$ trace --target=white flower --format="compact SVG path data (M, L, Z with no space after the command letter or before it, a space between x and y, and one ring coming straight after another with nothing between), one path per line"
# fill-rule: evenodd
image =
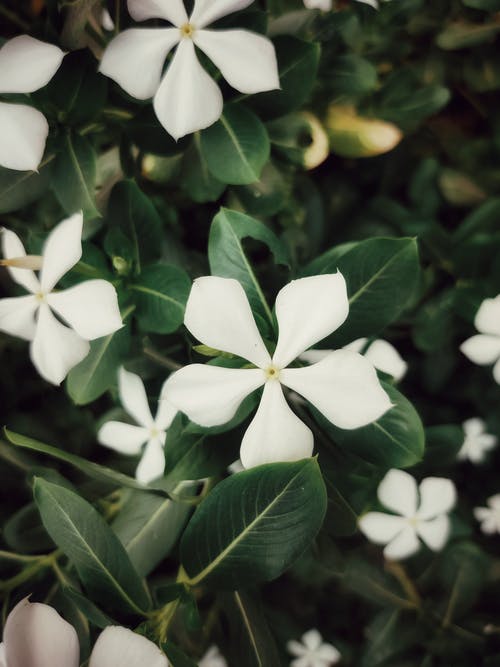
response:
M315 629L311 629L302 636L302 643L291 639L287 644L287 648L288 652L297 657L291 661L290 667L329 667L335 664L340 660L341 656L338 650L330 644L324 643L321 634Z
M162 476L165 466L164 447L166 435L166 430L170 425L177 411L164 398L159 403L158 410L155 418L153 418L149 406L143 382L139 376L120 368L118 374L118 383L120 400L123 406L139 425L138 426L116 421L109 421L102 426L98 433L98 441L102 444L126 455L138 455L141 451L142 446L146 443L140 462L136 471L136 479L145 484Z
M418 487L414 478L404 471L392 469L386 475L378 487L378 498L382 505L399 516L390 515L380 512L369 512L360 518L359 527L369 540L378 544L385 544L384 555L387 559L398 560L409 556L420 550L419 536L430 549L437 551L443 548L448 538L450 526L447 514L456 503L456 491L453 483L448 479L432 477L424 479Z
M161 124L176 140L185 135L210 126L220 118L223 106L223 96L217 84L202 67L197 57L195 46L214 63L231 86L242 93L251 94L279 88L279 80L275 50L270 40L263 36L244 30L206 30L207 26L222 17L251 5L254 0L195 0L193 10L189 18L182 0L128 0L128 9L135 21L156 18L166 20L175 27L128 29L112 40L105 51L99 70L113 79L130 95L139 99L153 98L154 109ZM163 70L167 55L177 45L177 49L164 75Z
M465 421L462 426L464 431L465 438L462 446L457 456L460 460L469 460L474 463L479 463L484 461L486 453L495 447L497 443L497 437L486 432L486 426L484 420L477 418L472 418Z
M56 226L49 235L44 246L39 279L31 269L14 267L35 266L37 258L27 257L21 241L14 232L3 229L2 236L4 262L7 266L13 280L30 292L28 296L0 299L0 331L31 341L30 350L31 360L42 377L53 384L60 384L71 368L80 362L89 352L89 341L111 333L119 329L122 325L115 288L107 281L99 279L86 281L61 291L53 290L57 283L79 260L82 254L81 239L83 220L82 214L78 213L66 219ZM62 319L68 326L64 325L58 318Z
M205 654L199 663L197 667L227 667L227 663L225 659L221 654L217 646L211 646Z
M30 603L26 597L9 613L4 629L3 642L0 646L0 663L1 667L78 667L80 663L79 656L80 652L77 634L73 626L67 622L50 606L40 603ZM90 658L89 667L156 667L168 667L168 661L158 647L146 638L120 626L109 626L101 633L95 645Z
M197 424L207 427L223 424L231 420L244 398L260 387L264 389L257 413L244 434L239 457L246 468L269 462L298 460L310 456L313 449L313 434L289 407L284 396L282 385L300 394L318 409L331 422L344 429L355 429L375 421L391 407L390 400L380 384L372 364L359 354L346 350L335 350L319 363L304 368L289 368L291 362L310 347L339 327L347 317L349 307L345 280L340 273L303 278L291 282L278 293L275 306L279 335L275 351L271 358L258 330L246 295L239 281L217 277L203 277L194 281L186 307L184 323L193 336L210 347L239 356L251 362L256 368L227 368L206 364L191 364L174 373L165 384L169 401Z
M493 298L485 299L482 303L476 314L474 322L476 328L480 333L469 338L460 346L460 350L473 362L480 365L486 365L495 364L493 368L493 375L497 383L500 383L500 294Z
M500 494L496 494L488 499L487 502L488 507L479 507L474 509L474 516L481 524L481 530L486 534L500 533Z
M401 381L407 370L407 365L398 352L389 342L379 339L370 343L368 349L364 352L364 356L372 363L375 368L393 377L396 382ZM300 355L301 359L310 363L314 363L320 361L328 355L333 350L309 350ZM360 353L362 352L368 342L368 338L360 338L347 345L342 348Z
M0 95L17 93L22 94L31 93L46 85L58 69L64 56L63 51L54 45L45 43L26 35L22 35L8 40L0 50ZM0 102L0 165L15 170L36 170L42 159L49 128L47 121L41 112L28 105L15 103Z

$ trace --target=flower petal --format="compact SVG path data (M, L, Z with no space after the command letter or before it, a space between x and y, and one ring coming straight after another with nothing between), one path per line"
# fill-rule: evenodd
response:
M67 622L50 606L39 603L30 603L27 597L15 606L8 616L4 630L5 656L8 667L79 667L79 644L77 634L74 628Z
M493 376L495 380L499 385L500 383L500 358L496 363L493 368Z
M289 640L286 645L287 651L291 654L297 656L303 656L307 651L303 644L295 640Z
M278 293L275 306L276 315L279 327L279 337L273 360L278 367L283 368L305 351L334 331L344 322L348 314L349 306L345 281L341 273L308 277L290 282Z
M36 331L35 316L39 303L33 295L28 296L0 299L0 330L11 335L16 336L29 341L33 340Z
M448 513L454 506L456 502L457 496L455 487L452 481L448 479L433 477L428 477L422 481L419 488L420 494L420 505L418 511L419 518L424 519L430 519L442 514Z
M405 517L413 518L416 514L418 505L418 493L416 481L413 476L401 470L395 469L391 469L387 473L379 485L377 493L379 501L388 509Z
M108 626L100 635L91 654L89 667L146 667L168 667L168 662L165 656L155 644L146 638L120 626Z
M500 336L500 294L494 298L485 299L481 304L476 314L474 322L476 328L480 333Z
M169 67L154 98L154 108L159 121L170 135L176 140L188 134L205 128L211 125L220 118L223 107L222 93L215 82L202 67L197 58L194 45L192 39L183 39L180 43Z
M160 392L160 397L158 401L158 407L154 421L156 429L165 430L170 426L177 413L177 409L170 403L166 395L165 386L167 381L165 381Z
M92 340L113 333L123 326L119 308L117 294L113 285L105 280L98 279L83 282L63 291L47 295L47 302L67 324L83 338L87 340Z
M116 451L125 455L138 455L141 451L142 445L147 441L150 436L150 430L142 426L138 426L116 421L108 421L98 431L97 438L99 443Z
M161 77L167 54L180 41L180 31L176 28L133 28L124 31L115 37L109 44L104 53L98 70L115 81L128 93L135 98L143 100L153 97L160 85Z
M310 366L301 368L286 368L280 372L280 379L283 384L300 394L319 410L325 417L338 427L345 429L354 429L368 424L380 418L392 405L388 396L381 386L372 364L359 354L344 350L338 350L333 352L324 360Z
M189 20L194 24L196 28L202 28L212 23L222 17L234 12L244 9L250 5L255 0L195 0L194 8Z
M40 276L41 288L44 293L50 292L59 280L64 275L80 260L82 253L81 240L83 224L83 214L79 212L67 218L58 224L50 233L45 243L43 251L43 264Z
M481 365L488 365L497 361L500 357L500 336L487 335L483 334L479 334L471 337L461 344L460 351L470 360L474 363Z
M384 552L384 557L390 560L398 560L403 559L417 552L420 548L420 543L414 528L412 526L408 526L385 547Z
M238 280L210 276L196 279L193 284L186 306L184 324L195 337L207 346L243 357L263 369L271 364L271 359L263 342L254 320L246 294Z
M201 30L195 32L193 39L196 46L202 50L214 63L231 86L242 93L251 94L280 88L277 59L273 44L267 37L244 30Z
M60 65L65 54L62 50L55 46L26 35L21 35L6 42L0 50L0 93L31 93L46 85L54 75Z
M317 657L324 662L324 664L329 666L336 663L340 660L341 656L340 652L332 645L326 643L319 647L316 653Z
M159 437L152 439L146 444L143 455L136 471L136 479L141 483L146 484L162 476L165 468L165 457L163 443Z
M406 520L400 516L395 516L379 512L369 512L359 518L358 525L362 533L371 541L377 544L387 544L395 538L397 534L401 532L406 527Z
M128 0L128 10L130 14L135 21L140 21L157 18L166 20L178 27L188 22L188 16L184 6L183 0Z
M384 340L378 339L371 343L364 355L377 369L392 376L397 381L401 380L407 370L407 365L398 352L390 343Z
M256 389L264 384L266 378L260 369L233 369L201 364L191 364L172 374L166 383L164 391L171 403L179 410L185 413L191 421L202 426L210 427L226 423L232 419L244 398Z
M464 421L462 425L465 435L475 437L484 433L486 426L485 422L480 418L471 418Z
M422 521L418 523L416 529L418 534L429 548L434 551L438 551L442 549L446 543L448 539L450 531L450 522L448 516L442 515L428 521Z
M307 9L319 9L323 11L328 11L332 9L332 0L304 0L304 4Z
M5 647L4 643L0 643L0 667L7 667L5 653Z
M70 370L86 357L89 351L89 343L83 339L70 329L61 324L54 316L46 304L42 304L39 308L39 312L34 340L31 342L30 353L31 359L37 370L44 379L54 384L59 385Z
M133 417L138 424L149 429L154 426L154 421L150 409L144 385L141 378L137 375L127 371L121 366L118 372L118 383L120 400L127 413Z
M2 247L3 255L5 259L21 258L26 256L26 252L22 243L18 236L13 232L4 228L2 231ZM14 281L25 288L26 290L35 294L40 291L40 284L34 272L28 269L24 269L7 267L8 272Z
M311 629L302 635L302 641L304 645L308 650L313 651L317 650L321 646L322 642L322 637L317 629Z
M255 416L246 431L243 438L240 451L240 457L244 467L248 468L267 463L293 461L311 457L313 449L313 435L309 428L298 418L288 405L285 399L279 382L274 380L266 382L261 400Z
M38 168L43 156L49 128L47 121L41 112L29 106L20 104L0 103L0 166L19 171L34 171Z

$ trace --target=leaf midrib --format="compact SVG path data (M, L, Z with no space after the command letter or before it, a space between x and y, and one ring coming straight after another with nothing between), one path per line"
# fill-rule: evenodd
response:
M160 299L173 303L177 307L182 310L184 310L183 304L175 299L161 292L159 292L151 288L136 284L129 285L130 289L152 295Z
M398 257L399 255L407 250L407 247L399 249L399 252L395 253L376 273L372 275L370 279L353 295L349 299L349 305L352 305L370 286L374 281L378 279L381 274L383 274Z
M255 172L252 166L248 160L238 140L237 136L230 125L223 114L220 119L220 120L235 148L237 153L241 159L245 166L249 171L252 177L256 180L258 180L258 176Z

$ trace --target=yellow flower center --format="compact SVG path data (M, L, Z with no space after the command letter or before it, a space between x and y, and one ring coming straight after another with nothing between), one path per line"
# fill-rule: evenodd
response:
M195 30L194 26L188 22L183 25L180 29L182 39L183 38L192 38Z
M280 369L274 365L270 365L264 372L265 372L266 380L279 380L280 373Z
M46 301L46 297L44 293L43 292L39 292L35 294L35 296L36 300L40 303L44 303Z

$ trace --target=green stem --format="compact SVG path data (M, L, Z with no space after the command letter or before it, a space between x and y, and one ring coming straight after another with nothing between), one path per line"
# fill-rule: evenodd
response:
M39 560L40 556L32 555L27 555L19 554L2 550L0 550L0 560L4 560L22 563L28 563L33 562Z
M59 549L47 555L37 557L37 560L16 575L0 583L0 591L4 592L13 590L33 578L42 570L46 568L53 567L53 564L62 553Z
M175 371L181 368L181 365L176 362L172 359L159 353L153 348L149 346L145 346L143 349L144 354L151 359L161 365L170 370Z

